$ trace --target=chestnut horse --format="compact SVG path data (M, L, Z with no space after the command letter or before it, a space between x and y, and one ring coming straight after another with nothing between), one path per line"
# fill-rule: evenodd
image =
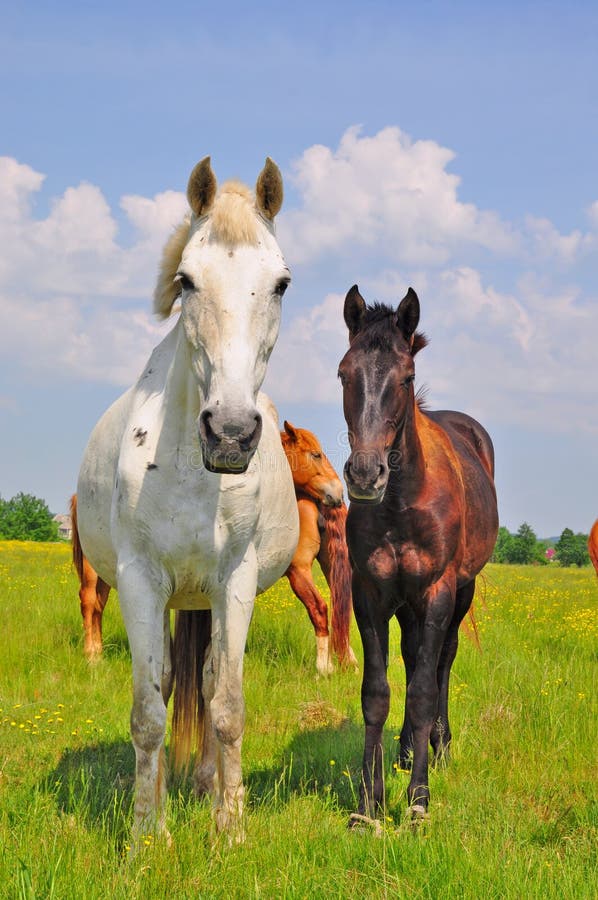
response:
M342 483L323 451L317 437L306 429L296 428L286 421L280 438L292 472L298 508L300 527L299 541L291 563L286 573L294 593L305 606L315 631L317 650L316 668L321 675L332 672L331 648L342 666L356 666L356 660L349 642L351 607L351 572L345 537L346 507L343 501ZM72 537L73 560L80 582L79 594L84 631L84 652L88 659L93 660L102 655L102 617L111 587L99 577L82 552L77 529L77 498L74 494L71 499ZM330 589L332 609L331 621L332 637L330 642L328 608L313 579L312 566L315 559L319 562Z
M286 573L293 591L305 606L315 631L317 648L316 668L319 673L326 674L332 671L329 648L328 608L316 586L311 572L314 559L318 560L330 589L332 606L332 648L342 666L356 666L356 659L349 642L349 632L351 609L351 572L345 537L347 509L342 499L343 493L342 483L323 451L320 443L313 433L305 429L296 428L286 421L281 436L283 447L292 472L299 513L300 529L299 542L290 566Z
M457 650L459 624L471 606L476 577L493 552L498 526L492 442L483 427L464 413L448 411L430 412L419 407L414 394L414 355L428 343L416 330L420 314L418 297L411 288L397 310L378 304L368 308L355 285L346 296L344 311L350 345L338 368L351 451L344 472L350 500L346 538L353 570L353 605L364 649L362 707L365 724L365 743L359 809L350 824L372 819L383 807L382 730L388 715L390 691L387 676L390 619L395 615L401 628L401 648L406 674L406 703L399 748L399 766L412 769L407 795L412 819L425 817L429 800L428 775L428 742L432 745L435 761L447 755L451 738L448 716L449 674Z
M598 518L594 523L590 532L588 540L588 549L591 561L598 576Z

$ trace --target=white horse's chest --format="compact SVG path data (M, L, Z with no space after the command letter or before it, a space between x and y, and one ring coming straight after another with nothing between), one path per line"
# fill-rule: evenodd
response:
M201 463L201 458L192 446L186 448L174 446L137 454L123 452L120 459L113 508L114 526L130 536L124 540L130 540L174 566L178 560L193 561L193 567L200 565L204 570L217 568L217 560L225 552L232 552L234 546L242 546L254 536L259 496L259 484L254 472L249 471L245 476L222 476L208 473Z

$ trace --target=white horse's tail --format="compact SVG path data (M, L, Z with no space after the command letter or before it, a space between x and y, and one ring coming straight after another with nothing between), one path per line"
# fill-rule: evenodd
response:
M192 754L197 753L202 746L204 719L204 703L202 691L204 659L211 640L211 610L194 610L192 611L177 611L175 618L173 652L174 686L171 746L171 756L175 770L180 772L187 770Z

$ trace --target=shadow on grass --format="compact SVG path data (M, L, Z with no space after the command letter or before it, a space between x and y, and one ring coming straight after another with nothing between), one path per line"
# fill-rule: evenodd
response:
M321 727L299 732L280 752L272 766L251 766L250 760L244 758L244 781L248 790L247 807L254 810L266 806L282 809L295 798L316 795L339 811L348 815L356 809L363 742L363 725L345 720L338 725ZM89 830L98 830L121 845L126 844L129 836L132 812L135 774L135 755L131 741L101 742L64 752L57 766L44 778L41 786L44 792L53 797L60 812L67 816L73 816ZM169 772L169 791L171 802L191 795L191 778L182 779ZM392 765L391 750L389 745L385 767L388 779ZM353 760L348 769L342 760Z
M74 816L88 829L99 829L107 836L114 836L120 843L127 839L129 813L132 807L134 782L135 756L132 742L121 740L110 742L102 742L71 750L66 750L57 765L44 779L41 786L43 791L52 795L60 812L67 816Z
M299 732L280 753L275 763L267 767L247 767L245 774L245 783L248 789L248 805L255 808L265 804L286 805L292 798L311 794L323 796L340 810L349 813L355 810L363 745L363 726L345 719L340 725L320 727ZM339 758L355 761L350 769L345 768Z

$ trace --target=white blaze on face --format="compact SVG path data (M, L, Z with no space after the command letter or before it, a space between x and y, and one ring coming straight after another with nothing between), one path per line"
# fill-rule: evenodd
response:
M192 281L196 289L183 292L182 313L186 336L194 351L194 365L205 404L221 405L230 410L253 407L266 371L266 364L278 334L281 313L280 298L275 291L280 279L289 276L284 261L274 238L264 228L258 246L244 244L228 248L220 244L212 243L206 238L201 243L201 232L195 233L185 250L180 267Z

